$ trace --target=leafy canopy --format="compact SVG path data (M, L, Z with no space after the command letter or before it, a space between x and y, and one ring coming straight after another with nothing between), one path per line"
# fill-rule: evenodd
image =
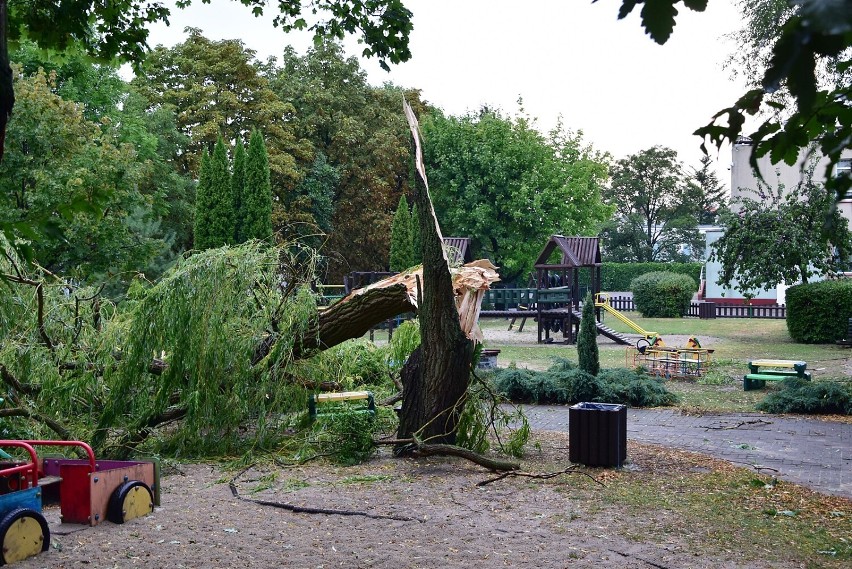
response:
M721 265L718 284L728 287L733 286L746 297L753 296L756 289L770 290L780 283L793 284L800 281L806 284L814 275L825 275L842 269L852 253L852 237L846 219L833 207L834 201L832 194L824 185L813 182L813 165L805 179L794 188L787 190L780 183L775 189L761 181L755 194L745 194L733 202L730 209L722 213L722 224L725 229L724 235L712 245L711 261L718 261ZM826 217L831 222L829 231L822 231Z
M674 150L665 147L655 146L618 161L612 171L612 183L604 191L605 200L615 208L615 217L605 225L602 235L608 260L627 262L681 261L689 260L688 256L703 253L702 239L697 230L698 214L693 193Z
M596 152L582 141L582 133L569 131L560 124L547 136L541 135L526 117L506 118L496 111L482 109L479 113L458 117L445 117L437 112L422 122L425 140L424 156L436 212L445 234L471 238L474 256L488 257L501 268L501 279L511 282L528 274L540 249L552 234L575 235L595 235L600 224L609 217L612 209L601 202L601 189L607 175L607 157Z

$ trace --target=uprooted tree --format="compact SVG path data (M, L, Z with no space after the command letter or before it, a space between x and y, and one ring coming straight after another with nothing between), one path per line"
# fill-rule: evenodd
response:
M422 346L406 365L399 437L401 451L452 453L433 444L454 442L458 419L466 400L481 295L498 276L492 265L485 260L450 270L429 197L422 160L418 159L418 210L425 213L420 222L425 265L353 293L326 310L319 311L309 285L315 277L316 252L293 243L275 249L258 242L204 251L183 258L155 284L138 278L119 307L101 297L100 290L77 289L73 283L16 257L10 247L1 247L0 360L0 417L19 417L6 435L31 439L45 435L91 440L102 452L116 456L127 454L154 435L175 455L230 452L250 440L255 448L270 448L279 438L287 417L304 410L308 389L322 388L316 378L304 377L294 363L363 334L377 323L404 312L419 312L422 331Z

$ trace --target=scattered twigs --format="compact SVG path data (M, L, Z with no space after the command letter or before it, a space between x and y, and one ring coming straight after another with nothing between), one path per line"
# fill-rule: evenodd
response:
M769 425L773 422L762 419L757 419L755 420L741 421L734 425L706 426L701 427L710 430L733 430L747 425L764 424Z
M511 476L538 479L550 479L565 474L577 474L585 476L602 487L606 487L604 484L586 472L575 470L576 465L571 465L565 469L557 472L536 474L517 471L502 472L499 476L477 483L476 487L481 487L486 485L506 478Z

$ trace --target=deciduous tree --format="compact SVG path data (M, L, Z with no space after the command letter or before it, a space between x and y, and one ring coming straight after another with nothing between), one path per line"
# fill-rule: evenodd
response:
M787 190L781 185L773 188L762 182L753 198L746 195L736 199L729 210L722 215L722 224L725 229L724 235L712 245L711 261L718 261L721 265L718 284L727 287L733 286L747 298L759 289L770 290L780 283L791 285L799 282L806 283L815 276L830 274L845 267L852 253L852 237L846 220L834 206L833 193L823 185L813 181L813 166L806 178L794 188ZM822 231L827 218L830 222L830 231Z
M702 253L701 240L697 230L697 218L691 202L683 170L675 151L669 148L656 146L618 161L612 171L612 183L604 192L606 201L615 208L614 218L606 225L602 233L607 259L624 262L644 262L682 260L687 255L681 251L686 247Z
M530 270L537 254L551 234L578 235L594 234L612 210L601 202L601 188L608 174L605 159L583 142L581 133L573 133L559 126L547 137L539 133L524 116L511 119L487 108L478 113L459 117L446 117L436 113L423 122L424 138L430 142L425 146L425 160L430 172L430 182L437 215L446 234L471 238L474 256L489 258L501 268L501 279L510 282L524 277Z

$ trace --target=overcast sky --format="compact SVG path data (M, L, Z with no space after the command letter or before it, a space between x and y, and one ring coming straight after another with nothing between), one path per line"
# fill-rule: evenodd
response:
M704 14L682 9L672 38L661 47L643 33L637 10L624 20L616 20L620 0L544 0L403 0L414 15L411 42L412 60L384 72L375 59L360 62L374 86L389 81L404 87L420 87L426 100L453 115L475 110L485 104L515 115L519 96L528 114L538 119L538 127L545 131L555 124L560 114L566 127L583 131L586 140L618 159L658 144L675 148L684 164L698 165L700 139L690 134L745 91L744 85L733 82L722 65L734 46L722 37L741 25L732 0L711 0ZM302 53L312 44L305 34L285 34L271 25L271 17L257 18L236 0L213 0L209 6L197 1L187 10L173 10L170 26L158 25L151 28L150 44L171 46L185 39L185 26L200 28L209 39L240 39L262 59L280 54L288 43ZM729 185L730 150L713 153L721 183ZM357 55L360 50L355 40L345 44L350 55Z

